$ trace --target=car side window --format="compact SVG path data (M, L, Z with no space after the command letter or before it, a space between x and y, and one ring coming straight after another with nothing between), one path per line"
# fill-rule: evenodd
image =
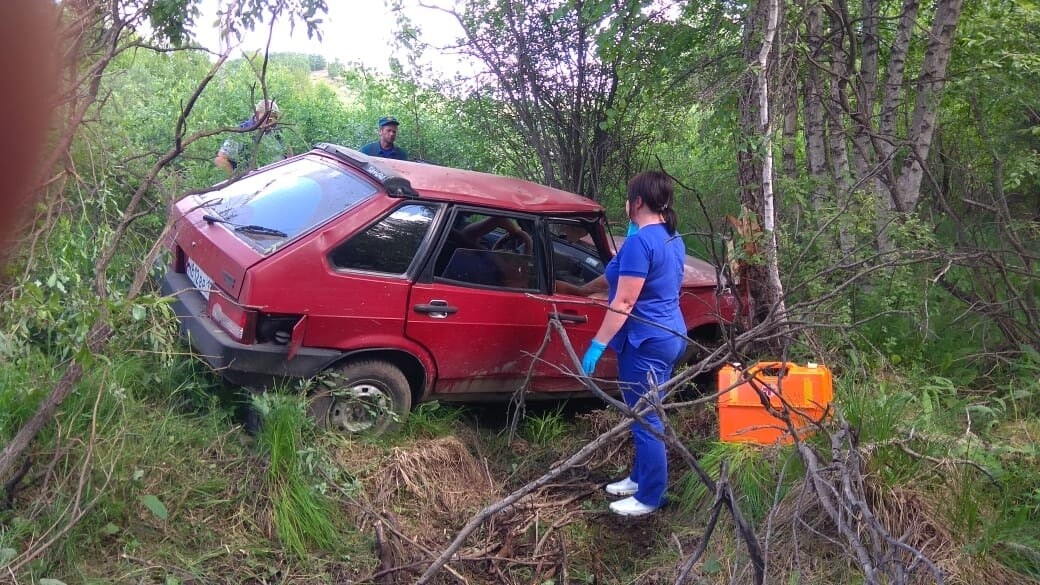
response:
M409 204L398 208L391 213L333 249L329 256L330 263L336 268L368 271L392 274L404 274L409 268L428 233L438 210L437 205L427 204Z
M539 288L537 250L533 220L469 211L459 211L453 219L446 238L436 257L434 276L440 280L460 284L513 289L534 290Z
M577 286L582 286L602 275L605 269L605 262L601 259L590 234L590 226L578 221L551 221L548 226L552 239L552 267L554 279Z

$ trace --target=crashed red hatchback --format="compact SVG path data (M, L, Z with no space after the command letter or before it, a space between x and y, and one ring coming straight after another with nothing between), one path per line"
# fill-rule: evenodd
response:
M559 318L578 352L587 345L604 317L604 301L556 292L560 281L579 286L601 275L614 250L603 208L590 199L518 179L421 163L372 158L338 145L319 144L310 152L258 170L213 192L185 197L173 207L172 260L163 280L163 293L171 296L183 330L196 354L230 382L256 388L289 378L315 379L311 411L322 426L344 433L385 431L403 419L414 405L427 400L475 401L511 397L533 371L527 396L559 398L586 393L560 338L553 333L537 361L551 319ZM681 303L689 337L700 340L714 340L733 317L737 299L716 278L713 266L691 257ZM608 351L596 372L607 379L616 376L616 357Z

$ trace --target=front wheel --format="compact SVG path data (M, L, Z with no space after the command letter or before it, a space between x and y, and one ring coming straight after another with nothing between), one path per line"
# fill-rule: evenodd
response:
M309 411L321 428L346 435L379 435L396 430L408 415L411 407L411 392L406 378L399 368L389 362L378 360L366 360L341 365L329 371L311 397Z
M676 363L677 369L681 367L692 367L708 357L722 343L722 339L718 337L701 335L697 337L694 332L689 332L690 337L697 343L688 343L684 352ZM717 381L718 369L713 369L701 373L693 377L690 385L684 393L687 398L695 398L713 394L717 392Z

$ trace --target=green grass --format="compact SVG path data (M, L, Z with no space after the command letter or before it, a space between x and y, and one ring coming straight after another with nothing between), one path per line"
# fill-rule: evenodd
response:
M256 398L254 402L263 419L258 444L269 458L265 484L273 510L273 520L279 540L285 548L301 558L311 550L327 550L337 545L337 528L333 520L336 516L331 502L313 486L305 474L300 455L303 448L303 430L311 428L304 403L299 397L271 392Z
M701 456L698 463L713 479L718 480L723 462L727 463L729 481L742 512L753 527L764 518L775 501L782 498L792 483L802 477L800 466L790 447L770 448L748 443L720 442L713 443ZM673 496L684 513L706 517L714 502L714 495L692 470L683 475ZM779 470L782 466L786 467L782 475Z
M401 433L410 437L437 437L451 434L461 422L462 411L460 407L441 403L437 401L423 403L414 408L405 420Z
M369 442L315 434L299 397L290 392L268 394L262 434L251 442L234 422L230 405L217 391L234 391L196 362L120 346L95 362L35 445L32 476L46 482L47 490L25 489L11 511L0 511L0 548L20 553L45 539L51 526L63 526L85 462L90 458L83 502L95 502L90 513L16 577L28 583L50 578L87 583L183 580L186 573L206 583L262 582L278 575L308 575L318 582L363 578L377 566L370 527L361 532L346 524L357 503L381 489L367 481L378 466ZM945 498L948 521L964 539L963 553L1035 578L1040 540L1040 477L1034 440L1040 436L1029 398L988 403L950 378L907 367L900 370L855 371L834 376L837 403L869 450L865 469L884 484L912 490L915 498ZM618 583L652 580L677 563L676 537L687 552L696 544L712 499L689 473L669 489L675 503L649 521L621 525L605 511L606 499L597 492L559 509L551 508L517 540L519 555L548 531L551 520L581 510L565 528L556 528L546 547L565 537L570 582L585 582L596 576ZM595 436L586 419L570 422L563 408L538 409L523 421L520 433L531 445L505 444L504 422L473 426L455 405L421 404L406 422L403 433L376 447L422 449L425 438L455 435L487 462L487 472L507 491L536 476ZM714 476L722 460L729 461L729 477L745 515L760 526L773 503L803 473L789 451L706 440L712 414L706 410L677 428ZM13 345L13 358L0 373L0 429L9 434L30 415L65 365L29 344ZM743 562L742 546L725 530L716 530L700 572L708 582L722 582ZM955 477L903 452L892 441L906 438L912 428L915 434L911 446L927 456L969 458L994 473L999 486L965 465ZM420 514L392 501L403 531L416 538L426 534L438 546L457 526L432 524ZM543 501L564 501L568 490L541 493ZM611 478L609 466L624 464L615 458L593 472ZM1029 363L1020 368L1019 384L1031 382ZM532 573L518 564L502 569L508 574ZM970 408L973 436L964 438ZM456 567L472 579L469 565Z
M525 418L522 424L522 436L532 443L543 446L553 444L570 432L571 426L565 419L563 404L550 411L530 415Z

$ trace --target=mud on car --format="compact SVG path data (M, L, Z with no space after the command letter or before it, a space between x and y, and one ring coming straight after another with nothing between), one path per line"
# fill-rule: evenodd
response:
M229 382L258 389L287 378L314 379L310 411L321 426L345 433L385 431L400 422L415 404L428 400L475 401L509 398L531 373L529 397L562 398L586 393L563 341L554 333L539 356L551 319L559 319L578 351L588 345L604 317L606 300L561 293L565 283L580 286L599 276L616 251L603 208L590 199L519 179L428 164L373 158L337 145L319 144L310 152L260 169L208 193L183 198L172 207L171 262L162 281L163 294L170 295L183 332L196 354ZM733 319L737 299L717 281L713 266L689 257L681 302L688 337L705 340L718 336L722 325ZM617 376L616 358L609 350L600 362L596 375L609 381Z

